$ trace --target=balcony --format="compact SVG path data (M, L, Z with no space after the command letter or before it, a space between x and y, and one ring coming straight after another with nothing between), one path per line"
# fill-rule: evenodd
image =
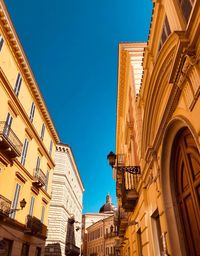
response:
M125 209L121 208L119 209L118 222L118 236L120 237L124 237L124 235L128 226L128 213L123 210Z
M40 220L33 216L27 215L27 220L26 227L24 233L32 235L34 235L42 237L46 237L47 233L47 226L44 225Z
M11 208L11 201L4 197L5 196L0 195L0 215L5 216L9 216L9 212Z
M116 251L120 250L121 245L122 241L122 239L118 238L116 239L115 240L115 249Z
M66 246L65 251L66 255L72 256L76 256L80 255L80 248L75 245L71 243L66 243Z
M37 168L33 170L33 176L34 180L32 184L36 187L39 188L43 187L45 185L46 181L46 176L43 171L39 168Z
M120 173L121 182L117 185L121 187L117 189L119 190L120 188L121 193L119 191L118 194L121 194L122 204L122 207L128 212L133 211L134 207L135 208L139 195L136 189L139 182L140 176L140 171L139 167L134 167L133 170L128 172L126 169L120 170L121 174Z
M108 239L113 238L117 236L117 232L115 231L107 233L104 235L105 240L106 239Z
M14 132L6 123L6 122L1 121L0 124L0 152L6 156L6 157L11 158L19 157L21 155L22 151L23 144L21 142Z

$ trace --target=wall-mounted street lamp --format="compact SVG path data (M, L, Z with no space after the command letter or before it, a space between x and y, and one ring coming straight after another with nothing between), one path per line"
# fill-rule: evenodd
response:
M12 209L10 209L8 213L9 214L11 214L17 211L23 210L25 208L26 204L27 203L25 199L23 198L20 202L20 208L16 209L18 208Z
M108 161L111 167L121 171L125 171L132 174L140 174L140 166L126 166L119 164L119 162L118 157L120 157L111 151L107 156Z

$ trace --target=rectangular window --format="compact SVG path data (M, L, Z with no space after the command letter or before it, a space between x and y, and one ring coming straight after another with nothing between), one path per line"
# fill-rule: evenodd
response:
M184 17L186 21L187 22L188 22L192 9L194 2L194 0L178 0L179 2L180 7L182 11Z
M160 41L159 50L161 49L166 40L169 36L171 34L171 30L169 24L167 16L165 16L165 20L164 20L162 33Z
M21 256L27 256L29 254L29 250L30 246L28 243L23 243L22 247Z
M158 210L157 210L153 213L152 218L152 225L154 238L155 252L156 255L162 255L163 250L162 239L162 234L161 230L160 219Z
M35 111L35 106L34 102L32 102L30 114L29 118L31 122L33 122Z
M45 188L46 192L48 188L49 172L47 169L46 175Z
M41 136L40 136L42 140L44 139L45 127L44 123L42 126L41 132Z
M36 165L36 173L38 173L40 168L40 165L41 159L38 155Z
M49 154L51 157L53 147L53 143L51 139L50 143Z
M27 139L25 139L22 152L21 161L21 163L24 167L25 164L27 153L29 142Z
M0 255L3 256L11 256L13 244L13 240L5 239L5 238L1 240L0 241Z
M21 190L21 185L17 183L16 185L14 197L12 204L12 208L11 206L12 209L17 209L18 202L19 198L20 188ZM14 220L16 213L16 211L15 211L10 214L10 218L13 218Z
M1 34L0 37L0 51L1 51L3 46L4 40Z
M42 223L44 223L44 218L45 210L45 206L42 206L41 220Z
M14 91L17 97L19 95L20 87L21 89L22 78L20 74L21 73L18 73L16 82L15 86Z
M29 215L32 216L33 214L33 212L35 199L32 195L30 204Z
M139 230L136 232L137 249L138 255L138 256L142 256L143 255L142 252L142 240L141 233L141 229L137 229Z
M12 124L13 118L9 112L7 115L7 116L5 124L4 131L3 132L5 136L8 136L9 134L10 129Z

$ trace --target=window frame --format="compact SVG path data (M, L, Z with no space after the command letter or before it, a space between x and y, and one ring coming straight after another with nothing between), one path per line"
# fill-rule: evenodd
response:
M0 52L1 52L3 47L4 41L4 39L0 33Z
M30 113L29 117L31 124L33 122L35 113L35 104L36 103L32 102Z
M29 210L29 215L32 216L33 216L34 208L35 201L35 197L33 195L31 198Z
M160 38L159 47L158 46L158 51L159 53L162 48L164 44L167 40L171 33L171 30L168 18L167 19L167 15L166 14L163 22L162 30Z
M42 208L41 217L41 222L44 223L45 211L45 206L43 204Z
M162 242L162 231L160 221L160 216L158 210L158 209L152 214L151 218L152 222L152 228L154 239L154 251L155 249L154 253L159 256L161 256L164 250Z
M29 141L26 137L23 145L23 147L21 157L21 163L24 167L25 166L26 158L28 150L29 142Z
M26 242L25 241L22 245L21 256L27 256L29 253L30 248L30 244Z
M18 98L19 94L21 88L22 82L22 77L20 73L18 73L17 78L15 84L14 91L16 96L17 96Z
M46 174L45 187L45 191L49 190L48 189L49 176L49 172L50 172L47 168Z
M44 140L45 128L45 124L43 122L42 126L41 133L40 137L42 141Z
M51 139L49 149L49 155L51 156L52 155L53 145L53 141Z
M13 199L11 209L17 209L17 205L18 205L19 198L21 187L22 186L18 183L16 183L14 196ZM16 211L14 211L10 214L10 218L15 219L16 213Z
M195 0L177 0L178 5L182 14L183 18L186 23L187 24L188 24L192 11L194 6ZM190 9L190 10L188 9L189 7Z

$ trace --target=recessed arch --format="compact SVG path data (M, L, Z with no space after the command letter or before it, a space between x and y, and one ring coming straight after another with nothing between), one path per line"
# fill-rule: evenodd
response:
M164 113L164 111L167 107L167 104L169 104L170 93L173 92L173 88L170 84L170 78L175 71L174 64L174 59L178 48L180 43L183 39L183 35L178 32L173 32L168 38L162 48L157 58L151 74L151 78L149 81L149 86L145 87L141 86L141 93L143 101L145 102L143 111L144 113L143 119L142 138L142 143L141 152L142 156L144 156L147 148L151 146L155 137L155 133L156 133L159 126L158 111L161 118Z
M178 116L171 121L166 128L162 145L161 162L161 186L164 204L167 224L168 235L170 243L171 251L172 255L179 255L183 256L187 256L182 225L179 208L176 195L175 186L176 186L175 181L171 160L174 141L178 134L182 130L187 130L191 134L199 154L200 150L200 147L197 133L191 124L186 118L182 116Z

